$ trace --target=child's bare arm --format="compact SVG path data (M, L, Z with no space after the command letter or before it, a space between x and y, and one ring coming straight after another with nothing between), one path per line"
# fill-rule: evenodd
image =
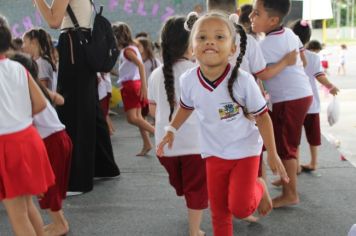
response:
M33 0L37 7L48 24L51 28L59 28L64 17L66 10L68 4L70 0L53 0L51 6L44 0Z
M156 104L154 104L150 103L149 106L149 112L150 116L154 118L155 116L156 108Z
M157 155L159 156L163 156L164 154L164 147L167 143L168 144L168 148L172 148L173 143L174 139L174 135L175 131L174 130L178 130L181 126L189 117L192 114L193 110L190 110L179 107L178 110L171 123L170 126L171 127L173 128L173 131L168 130L162 140L159 144L157 150Z
M140 95L141 99L147 99L147 86L146 82L145 69L143 64L138 58L136 54L133 50L126 50L125 53L126 57L137 66L138 66L140 76L141 80L141 88Z
M274 64L270 66L269 66L263 71L258 74L257 75L258 78L262 80L267 80L273 77L281 72L284 68L288 66L293 65L296 63L298 52L295 50L286 54L281 60Z
M329 89L330 94L334 95L335 97L339 91L339 89L330 82L325 75L326 74L323 74L316 77L316 78L318 81L319 82L324 86Z
M64 104L65 101L64 100L63 96L56 92L50 91L52 90L47 89L47 91L50 97L52 102L56 105L60 106Z
M300 51L300 57L302 61L304 69L307 65L307 59L306 59L304 51Z
M36 83L33 79L31 75L28 75L28 80L30 96L31 100L32 110L32 115L34 115L40 112L44 109L46 108L47 104L46 105L46 100L43 94L40 89Z
M263 139L263 141L268 153L268 163L271 169L274 174L278 174L285 182L289 182L289 179L285 169L277 153L276 149L273 129L272 122L268 113L267 112L263 114L256 117L255 118L259 131Z

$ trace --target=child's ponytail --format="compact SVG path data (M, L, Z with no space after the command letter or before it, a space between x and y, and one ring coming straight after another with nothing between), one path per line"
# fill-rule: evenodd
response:
M235 103L239 104L233 95L233 85L234 83L237 79L238 75L238 71L239 69L246 51L247 41L247 37L246 33L241 25L238 24L238 16L235 14L231 14L233 15L230 15L229 19L233 24L236 30L236 33L240 35L240 44L239 48L240 52L236 60L236 63L233 69L230 77L228 81L228 91L231 98ZM245 116L248 117L248 112L245 108L240 105L242 108Z
M183 56L187 50L189 45L189 32L184 30L184 27L186 20L184 17L172 17L167 20L161 32L161 42L163 62L163 67L164 83L167 96L167 100L170 108L170 113L168 118L170 122L176 105L175 84L175 80L173 70L173 66L178 60L183 58Z

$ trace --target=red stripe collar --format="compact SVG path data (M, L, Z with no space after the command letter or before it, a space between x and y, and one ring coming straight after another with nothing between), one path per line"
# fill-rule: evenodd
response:
M3 60L7 58L5 55L0 55L0 60Z
M205 79L201 71L200 67L198 67L197 72L198 77L200 82L204 88L205 88L211 92L216 88L223 82L230 70L231 66L232 65L228 64L225 69L222 75L217 79L213 82L207 81L207 79Z
M281 34L285 32L285 29L282 25L282 27L275 29L267 33L266 36L277 35Z

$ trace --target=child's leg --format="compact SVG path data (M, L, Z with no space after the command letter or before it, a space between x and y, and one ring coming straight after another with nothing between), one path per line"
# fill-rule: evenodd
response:
M31 222L29 217L27 199L30 196L21 196L11 199L7 199L3 200L3 203L7 212L11 225L15 235L18 236L36 236L36 232L34 227Z
M106 116L106 121L108 125L109 129L110 136L111 134L112 136L115 132L115 128L109 115Z
M317 166L318 146L321 145L321 139L320 122L320 118L318 113L314 113L316 114L309 114L307 115L304 123L306 134L307 139L310 147L311 160L309 164L306 165L302 165L303 172L304 171L311 171L316 170Z
M192 236L204 236L205 234L204 232L200 230L200 227L202 219L203 214L203 210L200 210L188 209L189 230L190 231L189 235Z
M126 115L127 121L131 124L139 127L151 133L154 133L154 128L152 125L142 118L141 114L138 113L141 112L139 108L134 108L127 111L126 110Z
M28 212L30 220L36 232L37 236L41 236L44 235L44 231L43 228L44 224L41 216L37 208L34 204L31 196L30 196L28 197L27 198Z
M141 128L139 128L140 133L143 141L143 145L142 149L140 153L136 154L136 156L144 156L151 150L153 146L150 139L149 134L147 131Z

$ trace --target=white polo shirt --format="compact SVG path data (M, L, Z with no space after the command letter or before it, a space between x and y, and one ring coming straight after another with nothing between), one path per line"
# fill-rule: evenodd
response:
M199 120L201 133L201 153L203 157L216 156L228 160L241 159L247 157L260 155L262 147L262 139L254 121L249 120L245 117L241 108L237 104L233 102L228 93L227 84L232 70L230 65L228 65L223 75L213 82L206 80L202 75L199 67L190 70L181 76L181 107L188 109L194 109L197 114ZM267 111L266 101L261 94L260 90L252 75L242 70L239 70L238 77L233 87L234 96L241 105L247 108L248 112L255 116L259 115Z
M274 103L298 99L312 95L312 92L308 78L304 71L303 64L300 57L298 55L296 64L287 67L274 77L265 81L266 90L267 90L270 96L272 104ZM261 48L265 59L268 65L277 63L279 61L288 53L294 50L300 51L304 49L299 39L292 30L284 27L280 29L269 33L260 43Z
M308 111L308 114L311 114L320 113L320 100L316 82L316 77L321 76L319 75L324 75L323 69L321 65L320 58L317 54L308 50L305 50L305 55L307 62L307 66L305 67L305 71L308 77L309 77L309 81L313 92L313 101Z
M97 73L98 81L99 79L98 86L98 94L99 100L101 100L107 96L108 96L109 92L111 95L112 91L111 77L110 73Z
M162 68L163 64L153 71L148 81L148 98L150 103L156 105L155 122L155 140L157 145L160 142L166 133L164 129L165 126L169 125L169 119L170 109L167 99ZM164 156L179 156L193 154L200 154L199 135L199 124L195 112L194 112L181 127L176 134L172 149L164 148ZM187 60L181 60L173 65L173 72L175 80L174 82L176 101L179 105L180 96L181 92L179 80L180 75L181 75L188 70L196 66L196 64ZM175 110L176 113L177 108Z
M26 128L32 124L32 108L28 82L28 73L24 67L17 62L4 58L0 58L0 135L12 133L20 131Z
M130 45L120 51L119 60L119 67L118 71L119 77L117 82L120 89L121 86L122 88L122 83L126 81L136 80L140 80L140 76L138 66L132 62L126 57L125 52L126 50L130 50L134 51L138 59L142 62L142 58L140 53L137 47L132 45Z
M57 132L61 131L65 129L65 127L61 122L58 117L57 113L53 107L49 102L47 99L46 104L47 102L47 107L42 111L34 116L33 122L39 133L42 139L46 138L51 135Z
M267 65L265 60L261 49L258 42L257 41L253 36L249 35L247 35L247 44L245 54L241 63L240 68L241 69L252 74L257 76L258 74L266 69L266 65ZM236 60L240 52L240 35L238 34L236 38L236 42L237 48L236 52L233 57L230 58L229 61L231 65L235 65L236 64Z

